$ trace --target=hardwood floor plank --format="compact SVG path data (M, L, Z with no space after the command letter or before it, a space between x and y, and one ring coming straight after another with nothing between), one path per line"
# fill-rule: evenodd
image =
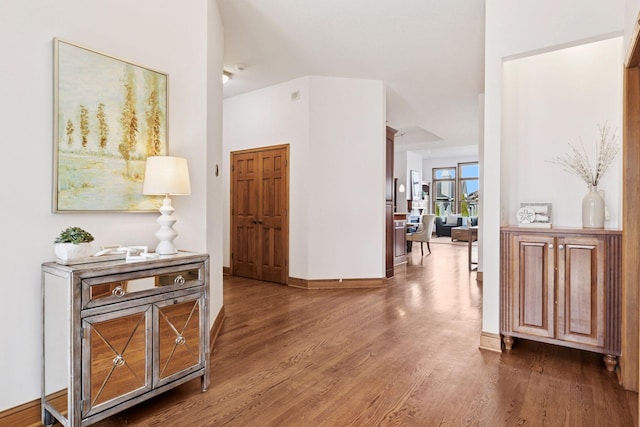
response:
M386 288L305 290L235 277L224 277L225 320L211 356L211 384L208 392L201 393L196 380L97 424L101 426L258 426L298 427L335 426L632 426L637 424L638 394L624 391L617 383L615 374L606 372L600 355L518 339L511 352L498 353L480 350L482 288L468 270L466 245L432 244L432 254L420 258L420 250L410 253L407 265L396 267L396 275Z

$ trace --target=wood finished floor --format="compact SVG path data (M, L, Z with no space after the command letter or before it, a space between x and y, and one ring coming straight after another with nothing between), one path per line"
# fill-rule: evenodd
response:
M481 323L481 288L467 268L467 245L431 244L432 254L421 258L418 245L407 266L396 268L396 275L387 288L370 290L303 290L235 277L224 278L224 298L226 318L211 360L211 385L208 392L200 393L197 379L154 399L101 422L98 426L519 426L637 426L637 394L622 390L614 374L606 373L600 355L519 340L509 354L478 350Z

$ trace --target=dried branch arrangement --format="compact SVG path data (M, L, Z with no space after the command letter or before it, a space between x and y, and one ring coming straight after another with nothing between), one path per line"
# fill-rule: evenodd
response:
M615 132L610 135L610 129L606 121L603 126L598 126L600 133L600 139L595 142L596 162L594 169L581 138L580 139L581 150L570 144L571 152L558 157L554 157L551 162L562 166L565 171L578 177L582 180L589 186L597 186L599 182L617 154L620 148L617 142L617 136Z

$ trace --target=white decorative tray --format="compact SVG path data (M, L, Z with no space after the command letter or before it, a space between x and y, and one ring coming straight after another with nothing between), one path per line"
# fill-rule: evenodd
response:
M91 263L111 261L118 260L125 260L127 253L122 251L121 253L117 253L107 254L99 256L94 256L82 258L73 259L69 260L63 260L56 258L55 262L62 265L75 265Z

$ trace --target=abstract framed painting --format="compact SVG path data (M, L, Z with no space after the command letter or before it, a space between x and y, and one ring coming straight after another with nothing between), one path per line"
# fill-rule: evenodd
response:
M53 213L78 212L155 212L161 204L160 198L142 194L146 157L168 154L168 75L145 67L56 38L54 42L54 118Z
M420 171L412 170L410 172L412 199L413 200L422 200L422 176Z

